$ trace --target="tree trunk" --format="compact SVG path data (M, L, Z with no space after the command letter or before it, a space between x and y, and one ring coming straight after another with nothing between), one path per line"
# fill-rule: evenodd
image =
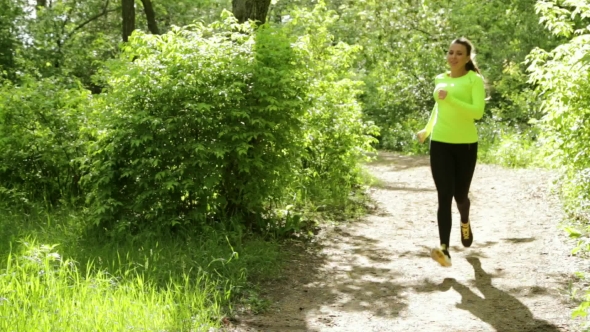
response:
M143 4L145 13L146 15L148 26L149 31L153 34L159 34L159 29L158 31L157 23L155 17L155 13L151 0L141 0Z
M134 0L122 0L122 37L124 42L127 42L129 37L135 29L135 15Z
M259 21L260 25L265 23L271 1L272 0L232 0L232 11L234 15L238 20L241 23L245 22L249 20Z

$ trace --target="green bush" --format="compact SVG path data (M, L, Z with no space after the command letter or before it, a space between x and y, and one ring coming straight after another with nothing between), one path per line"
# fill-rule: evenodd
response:
M297 160L302 129L301 118L304 108L303 96L306 83L299 78L298 56L290 46L289 41L280 31L263 27L255 31L247 25L239 26L228 19L225 23L216 23L210 26L196 25L176 29L164 35L158 36L136 33L125 48L124 58L111 64L109 84L104 105L100 110L106 130L94 145L88 166L89 174L85 179L92 189L89 199L94 222L108 228L125 229L133 223L150 223L158 227L169 227L177 224L202 223L212 219L249 216L261 213L268 201L281 197L293 174L290 170Z
M304 60L307 75L308 87L306 99L308 103L302 120L304 130L302 139L304 148L294 190L296 200L288 203L319 206L329 206L334 210L339 210L348 203L349 196L361 182L359 166L367 152L373 150L378 129L372 122L363 120L362 106L359 99L365 85L351 74L351 68L361 48L352 46L343 43L334 43L334 37L330 31L330 27L337 23L338 18L333 11L327 10L325 4L319 4L312 11L296 10L291 12L292 20L281 27L283 31L297 39L297 47L306 56Z
M569 40L550 51L535 49L529 56L530 80L538 85L537 91L542 99L544 115L537 124L541 131L541 139L545 144L545 154L562 172L561 190L569 217L580 229L567 228L571 236L578 239L578 246L574 251L589 251L590 225L590 135L589 127L590 123L590 46L590 29L587 25L587 19L590 15L590 8L579 1L567 1L563 3L554 1L544 1L537 4L537 10L541 15L541 20L553 34ZM582 303L574 312L574 316L587 316L590 308L590 291L586 290L586 296ZM586 330L590 327L586 322Z
M82 130L88 114L88 106L91 100L90 93L73 83L58 79L45 79L37 81L31 78L24 78L22 83L17 86L5 81L0 88L0 162L0 185L2 194L29 200L42 201L54 204L63 198L75 198L81 193L79 183L80 175L79 158L84 155L86 143Z
M16 36L15 18L19 13L19 8L15 5L13 1L4 0L0 0L0 77L7 76L5 77L13 78L16 70L16 65L15 56L17 45L15 34Z
M568 207L575 210L579 208L585 210L590 206L590 137L590 133L587 129L590 122L590 50L587 46L590 42L590 33L575 37L569 42L558 47L554 50L549 52L537 50L531 54L531 79L539 84L539 91L543 97L543 109L546 115L537 123L541 131L541 139L545 144L547 157L554 162L554 166L563 167L565 178L562 188Z
M549 166L544 161L542 157L542 144L538 139L538 129L528 126L510 126L493 118L489 118L478 124L478 129L480 138L479 142L478 159L481 162L515 168L536 167L545 167Z
M239 25L230 17L223 22L179 28L160 36L135 33L126 47L122 59L111 62L105 74L109 85L103 100L97 106L99 136L84 167L88 173L84 179L90 190L88 200L93 223L111 231L148 227L169 228L178 225L200 226L221 220L232 220L260 229L268 229L269 223L265 218L273 215L275 209L316 199L328 191L332 202L342 202L359 182L358 164L365 150L370 149L374 127L363 122L357 99L358 83L346 76L355 49L344 45L332 46L328 32L319 33L324 23L318 22L318 30L311 31L303 18L288 27ZM302 193L312 187L323 191Z

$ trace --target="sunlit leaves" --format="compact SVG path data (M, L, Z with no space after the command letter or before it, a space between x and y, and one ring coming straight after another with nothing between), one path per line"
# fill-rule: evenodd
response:
M377 127L363 120L362 106L357 99L363 90L364 84L360 81L353 79L354 73L350 71L362 49L357 46L353 46L340 42L334 46L330 46L334 36L331 31L337 20L334 12L327 9L324 5L320 4L311 11L297 10L292 11L292 20L284 25L283 29L296 33L300 27L306 27L311 32L299 38L298 48L309 56L306 66L309 70L306 77L310 88L308 93L309 107L305 113L304 120L305 131L303 138L305 149L302 156L303 167L300 171L300 195L314 199L314 204L328 204L334 206L346 205L349 194L358 183L359 170L358 163L364 156L365 151L371 151L375 140L372 135L378 135Z
M530 78L538 87L538 92L543 101L544 116L538 124L542 131L541 139L546 145L546 153L562 171L563 179L561 190L568 211L571 218L587 226L590 221L590 142L590 72L590 31L586 30L584 34L575 37L550 51L536 50L530 54L529 61ZM586 1L561 1L559 8L554 1L544 1L539 3L538 8L543 16L543 21L553 33L571 37L575 17L580 16L583 20L588 17L588 5ZM589 307L590 293L587 293L585 301L573 312L574 316L587 316ZM580 239L574 253L589 249L586 237ZM571 237L581 237L581 233L571 228L567 229ZM563 5L572 6L568 9Z
M297 155L299 134L301 130L300 117L304 107L305 82L301 80L296 66L300 61L284 35L277 29L262 28L255 32L246 25L240 27L245 33L233 33L231 27L236 24L229 18L224 23L219 22L209 26L197 25L178 29L161 36L134 34L125 49L124 66L118 61L111 66L110 86L104 112L104 122L111 125L110 133L96 143L92 173L98 178L112 174L110 182L95 185L91 197L98 224L109 226L114 214L101 214L100 206L112 200L123 203L115 215L137 222L155 222L162 227L170 227L166 222L173 219L182 223L203 222L225 215L241 215L260 210L272 196L280 197L291 178L290 170ZM279 154L285 148L290 155ZM105 146L114 146L113 150L105 150Z
M590 18L590 5L588 1L578 0L550 1L537 1L536 10L541 16L540 21L554 34L566 37L570 37L575 34L589 33L588 26L590 22L586 19Z
M227 12L222 15L223 21L177 28L158 36L136 32L131 37L120 60L112 61L101 75L109 86L95 113L101 118L96 125L103 132L92 147L85 168L89 173L83 178L90 188L89 202L93 223L110 231L119 232L131 228L168 228L177 225L196 227L230 218L261 229L270 227L263 218L271 208L283 204L303 205L313 199L328 199L339 204L345 203L359 180L358 163L364 151L371 149L375 128L363 122L361 108L356 98L362 85L352 78L351 65L359 48L342 44L333 45L328 20L317 20L318 15L331 18L326 11L319 7L315 13L300 11L287 26L264 25L254 30L249 23L239 25Z
M79 180L81 173L79 162L84 154L85 136L82 130L89 114L89 104L91 100L88 92L64 80L45 79L38 82L26 76L20 86L5 83L0 88L0 161L1 166L0 181L3 187L21 192L29 199L54 203L65 198L76 198L80 193Z

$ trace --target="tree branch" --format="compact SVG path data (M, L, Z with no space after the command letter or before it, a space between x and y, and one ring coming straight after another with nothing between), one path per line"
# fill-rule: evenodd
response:
M105 5L103 8L102 12L98 13L81 23L69 32L64 40L64 43L72 37L76 32L84 27L89 24L103 16L104 16L111 12L119 11L120 7L109 9L108 8L110 1L111 0L106 0Z
M421 33L427 36L432 39L434 39L434 34L431 33L415 26L411 26L410 29Z

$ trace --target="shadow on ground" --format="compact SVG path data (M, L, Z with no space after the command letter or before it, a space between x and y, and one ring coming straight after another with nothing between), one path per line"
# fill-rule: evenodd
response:
M296 243L290 243L288 250L291 257L285 266L280 280L260 287L266 291L263 295L271 299L273 303L269 311L259 315L247 317L240 325L248 331L318 331L313 325L330 326L336 322L336 317L322 314L322 307L335 307L341 312L370 312L371 315L381 317L395 317L408 306L403 294L404 288L398 282L403 276L389 269L370 266L389 262L391 253L379 247L376 240L361 236L354 235L336 228L329 237L335 241L327 245ZM332 251L349 253L336 259L328 254ZM308 315L314 312L315 321L310 322Z
M521 283L507 290L496 287L492 282L494 278L508 278L503 270L487 271L481 266L490 258L484 254L490 250L480 250L478 255L468 256L468 261L474 270L475 279L467 284L448 278L440 284L434 283L423 275L419 269L400 269L395 263L405 260L411 262L429 257L427 247L419 247L414 250L393 249L381 241L360 235L354 231L347 231L348 227L336 228L323 232L322 238L315 243L292 242L285 245L285 249L291 256L284 266L281 279L261 285L262 296L273 302L267 311L257 315L245 314L236 318L237 331L320 331L334 330L343 331L346 323L356 321L359 328L369 330L370 326L358 325L372 320L416 320L415 327L421 324L420 318L402 316L421 304L409 302L418 294L435 294L439 292L454 292L462 298L456 308L469 312L481 327L486 324L498 331L533 331L546 332L561 331L558 327L535 317L532 312L518 297L548 296L553 291L540 286L525 286ZM429 166L428 157L401 156L388 153L380 153L377 159L370 165L383 167L390 171ZM537 238L527 237L513 237L478 243L477 248L482 249L505 245L518 246L534 242ZM389 190L413 190L398 183L389 183ZM361 222L356 222L350 229L368 227ZM464 252L463 248L453 248L457 252ZM424 311L426 316L432 312Z
M529 308L521 302L514 296L493 286L492 281L492 274L487 273L482 267L480 258L474 257L466 258L474 269L475 275L475 287L484 297L479 296L468 286L458 282L454 279L450 278L445 279L443 283L434 287L425 287L420 291L431 291L435 289L439 291L447 291L452 288L461 295L461 303L456 305L457 308L468 311L474 316L493 327L497 331L505 331L556 332L561 331L558 327L543 320L536 319ZM546 293L546 289L540 287L536 287L532 294L539 294Z
M460 294L462 299L457 308L468 311L475 317L499 331L546 332L561 331L556 326L534 317L530 309L513 295L526 296L536 296L548 294L548 290L542 287L525 287L512 289L508 292L494 287L492 278L504 276L502 271L492 274L483 270L480 257L467 257L476 275L473 285L465 285L453 279L445 279L442 284L435 284L426 279L418 279L414 282L409 282L407 277L396 271L370 266L409 256L428 258L427 248L398 253L398 257L391 257L391 252L383 249L376 240L344 231L336 228L329 237L332 241L327 245L296 243L289 244L290 259L284 270L280 281L261 286L267 291L263 294L274 303L268 311L256 316L247 316L241 321L242 331L314 331L325 330L338 324L338 316L330 315L330 307L350 315L356 313L367 313L372 317L396 318L408 305L407 292L428 293L453 290ZM330 256L330 252L348 252L341 259ZM475 294L475 289L479 290L484 297ZM492 246L496 242L489 242L483 247Z

